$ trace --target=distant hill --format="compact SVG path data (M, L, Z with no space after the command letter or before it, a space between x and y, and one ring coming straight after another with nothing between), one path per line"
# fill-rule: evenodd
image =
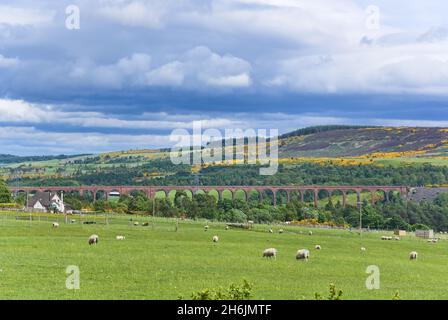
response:
M338 126L327 126L325 127L317 127L302 129L282 136L279 142L279 152L281 157L354 157L371 155L371 156L420 157L448 156L448 129L438 128L385 127L360 127Z
M302 128L279 136L279 154L280 158L297 157L306 158L373 157L379 158L386 157L398 158L403 157L448 157L448 129L444 128L412 127L378 127L335 125ZM0 165L56 160L67 162L74 161L79 162L79 158L86 158L91 163L99 160L103 162L127 160L142 160L164 158L168 158L170 149L147 149L120 151L94 155L84 154L80 155L28 156L0 155Z
M15 163L32 162L38 161L59 160L63 160L71 158L79 157L84 156L88 156L88 154L72 155L67 155L45 156L18 156L6 154L0 154L0 164L11 164Z
M193 174L201 173L201 182L211 185L306 184L369 184L386 185L403 184L415 186L428 185L448 186L448 129L438 128L382 127L338 126L322 126L300 129L282 136L279 140L279 172L274 176L260 176L257 166L245 166L217 163L207 163L202 166L185 164L176 166L170 159L169 149L143 149L112 152L86 156L16 157L7 155L1 156L6 163L0 166L0 176L4 178L9 185L27 185L31 186L48 185L151 185L170 184L179 185L194 184ZM234 164L243 164L242 161L235 160ZM229 147L224 151L232 151L233 147Z

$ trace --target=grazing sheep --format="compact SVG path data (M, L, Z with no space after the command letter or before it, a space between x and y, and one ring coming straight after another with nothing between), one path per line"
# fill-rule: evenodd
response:
M138 223L137 221L132 224L135 226L139 226L139 221Z
M287 225L291 225L291 221L286 221L285 224Z
M229 230L229 226L226 226L225 229L228 230Z
M412 251L412 253L411 251L409 255L410 259L411 260L416 260L418 256L418 253L416 251Z
M321 246L320 245L316 245L315 248L317 250L321 250Z
M144 227L145 227L149 226L149 222L145 222L141 225Z
M432 239L433 244L434 243L437 243L438 241L438 239L434 238L436 239Z
M283 234L284 232L283 228L282 230L281 228L279 231L280 234Z
M254 221L250 220L249 219L248 224L254 224Z
M365 252L366 250L366 248L365 247L361 247L361 251Z
M314 232L310 231L308 233L310 236L314 234L312 233Z
M273 233L273 229L269 229L269 233Z
M263 257L270 258L274 257L272 258L276 259L277 253L277 249L273 248L270 248L263 251Z
M214 235L212 239L214 243L215 241L215 243L219 241L219 238L216 234L215 237Z
M206 225L204 227L204 231L208 231L209 227L210 226Z
M399 241L400 241L400 237L395 237L394 240Z
M52 224L53 228L59 228L60 224L59 226L59 223L55 222Z
M98 243L99 239L98 235L94 235L96 234L90 236L88 241L89 245L96 244Z
M310 256L310 254L309 250L305 249L300 249L302 250L298 250L296 255L296 259L299 260L303 260L308 261L308 260Z
M116 238L116 240L125 240L125 236L119 235L117 235Z
M72 219L71 222L72 224L77 222L75 221L77 220Z

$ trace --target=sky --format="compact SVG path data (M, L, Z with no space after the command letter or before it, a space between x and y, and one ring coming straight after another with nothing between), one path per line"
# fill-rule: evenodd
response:
M384 0L378 1L352 0L63 0L0 0L0 153L21 155L76 154L171 146L170 133L176 129L191 129L194 121L201 121L202 127L221 130L233 128L276 129L283 133L307 126L333 124L405 126L448 126L448 26L446 22L448 3L443 0Z

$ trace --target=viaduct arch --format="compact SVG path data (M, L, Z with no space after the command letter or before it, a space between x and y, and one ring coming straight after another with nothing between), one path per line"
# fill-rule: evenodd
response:
M408 198L409 188L405 186L319 186L315 185L309 186L294 186L289 186L191 186L71 186L63 187L59 186L51 187L9 187L10 191L14 194L21 192L30 193L37 191L44 191L71 193L76 192L82 197L85 193L91 193L96 201L98 193L105 194L106 200L111 192L119 193L121 195L128 195L134 191L142 191L150 198L154 198L157 192L163 192L167 195L172 191L189 191L193 194L200 190L208 194L211 191L217 192L219 199L223 198L223 193L226 189L231 192L233 198L235 198L236 192L242 190L245 194L245 198L248 199L251 192L256 191L259 195L259 201L263 201L264 195L266 191L272 192L274 205L277 205L277 195L279 192L286 193L287 201L290 201L292 192L298 194L301 200L304 201L304 196L306 192L311 193L313 197L313 203L317 207L319 198L319 192L325 191L330 198L336 192L342 195L342 204L344 207L347 203L347 197L349 193L356 193L357 201L361 202L361 193L366 192L371 192L371 202L375 204L376 200L375 194L379 191L384 193L386 201L389 201L390 192L398 192L402 198Z

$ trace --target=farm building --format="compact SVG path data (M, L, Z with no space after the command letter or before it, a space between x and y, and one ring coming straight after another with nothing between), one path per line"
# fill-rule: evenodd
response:
M416 237L427 239L431 239L434 238L434 231L432 230L416 230L415 233Z
M395 230L394 234L398 236L406 236L407 232L404 230Z
M63 198L63 193L60 198L57 193L47 192L37 192L33 197L28 200L27 209L30 210L44 212L60 212L64 213L71 209L64 203Z

